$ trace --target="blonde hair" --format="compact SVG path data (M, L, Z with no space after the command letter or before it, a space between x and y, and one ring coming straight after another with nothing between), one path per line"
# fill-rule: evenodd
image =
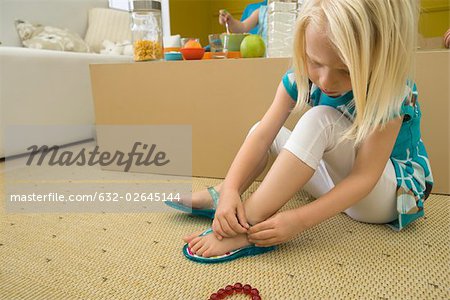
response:
M335 47L341 59L349 70L355 104L356 116L352 126L345 134L345 138L355 139L357 144L363 141L379 125L383 126L394 116L399 115L400 107L404 98L412 89L415 64L414 55L416 45L418 8L417 0L309 0L304 2L297 22L294 40L294 50L293 63L299 95L296 108L304 108L309 98L309 80L306 65L306 51L305 30L310 23L326 27L330 41Z

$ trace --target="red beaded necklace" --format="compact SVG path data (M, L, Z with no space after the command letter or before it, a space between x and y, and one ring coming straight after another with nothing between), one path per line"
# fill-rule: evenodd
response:
M247 284L243 285L240 283L236 283L232 286L233 285L228 285L224 288L219 289L216 293L211 294L209 300L212 300L225 299L226 297L235 293L242 293L251 296L251 300L260 300L262 299L259 294L259 292L256 288L252 288L251 285Z

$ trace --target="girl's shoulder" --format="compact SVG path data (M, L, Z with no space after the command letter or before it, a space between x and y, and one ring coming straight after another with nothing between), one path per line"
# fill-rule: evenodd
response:
M298 91L296 82L295 78L295 74L292 69L290 69L283 75L282 80L282 82L286 90L286 91L294 101L297 101L298 95Z
M403 101L403 103L401 104L405 105L416 106L414 105L418 104L418 92L417 87L415 83L410 84L408 83L405 87L405 91Z
M294 101L297 101L298 95L298 90L294 71L292 69L288 69L282 78L282 82L287 92ZM313 106L319 102L320 94L320 89L314 84L310 81L309 80L309 85L310 101Z
M405 116L407 116L406 119L413 118L419 116L420 116L420 107L418 99L418 95L417 87L415 83L411 84L408 83L405 88L405 91L402 103L400 109L400 115Z

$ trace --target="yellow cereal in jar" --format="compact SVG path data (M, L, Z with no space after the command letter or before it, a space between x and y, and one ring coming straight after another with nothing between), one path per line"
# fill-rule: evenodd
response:
M136 61L140 61L153 60L162 59L162 46L159 42L155 41L145 40L138 40L134 42L134 60Z

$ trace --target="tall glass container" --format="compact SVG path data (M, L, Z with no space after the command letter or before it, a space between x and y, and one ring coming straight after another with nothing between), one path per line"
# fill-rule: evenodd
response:
M131 26L133 45L134 61L142 61L161 60L163 57L162 28L161 5L161 1L149 0L129 0L129 6L131 17Z
M300 0L268 0L267 25L268 30L267 35L267 57L292 57L294 32L298 9L298 5L304 1Z

